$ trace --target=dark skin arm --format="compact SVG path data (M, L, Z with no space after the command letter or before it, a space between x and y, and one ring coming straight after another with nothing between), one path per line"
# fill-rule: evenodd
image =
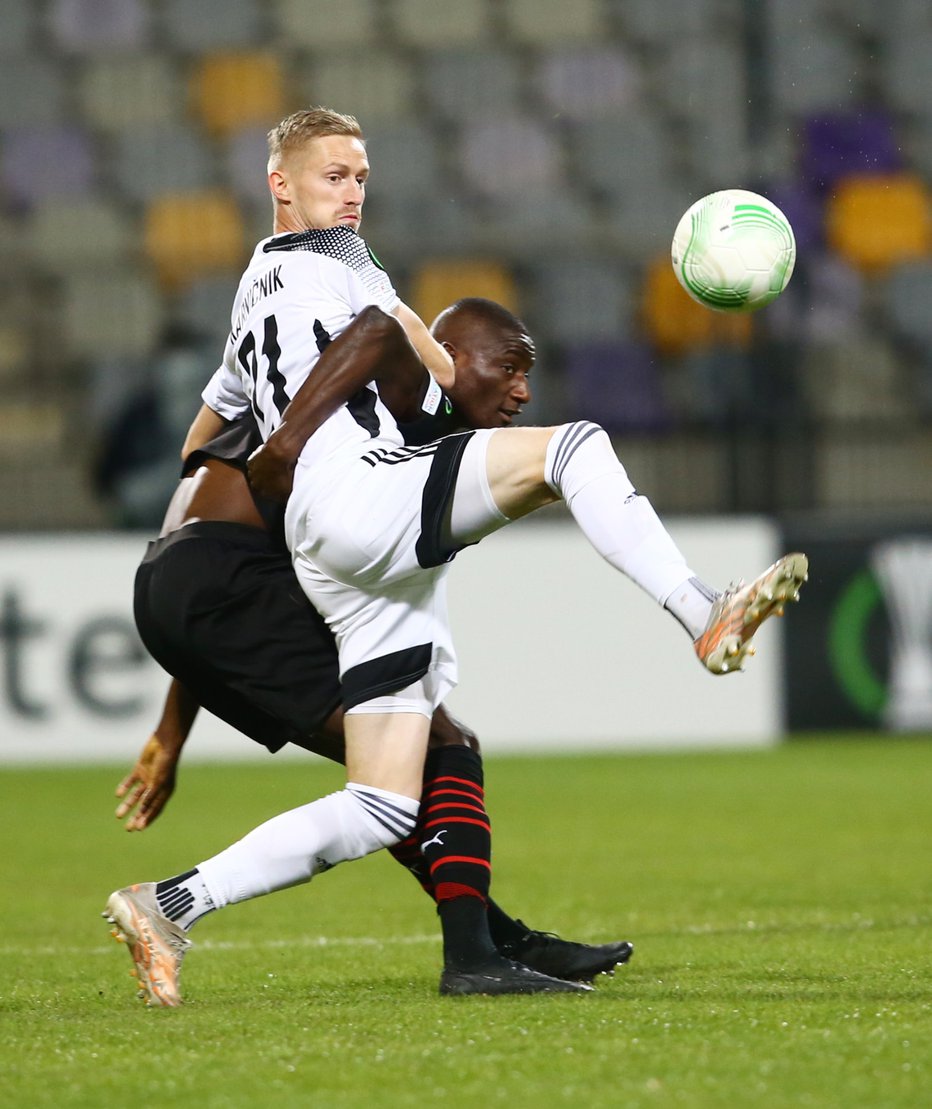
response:
M426 371L398 320L375 306L369 306L360 313L350 327L328 345L320 360L285 409L281 424L248 461L250 485L263 496L283 501L290 495L297 459L311 435L343 404L370 381L376 381L383 401L398 419L412 419L416 414L427 385Z
M143 830L157 818L174 791L177 763L200 706L183 686L173 679L170 685L160 721L146 743L133 768L117 787L116 796L122 800L115 813L118 820L128 816L125 826L128 831Z

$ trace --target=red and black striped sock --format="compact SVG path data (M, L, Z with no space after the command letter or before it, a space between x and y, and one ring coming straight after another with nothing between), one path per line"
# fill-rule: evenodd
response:
M488 897L491 874L491 828L484 801L482 760L478 753L465 746L446 746L431 751L427 758L417 832L420 838L421 853L427 864L438 904L460 897L473 897L485 904Z
M491 830L484 804L482 758L467 746L446 746L429 751L425 765L424 781L418 825L415 834L391 849L393 856L408 869L438 904L444 935L445 965L460 967L478 966L497 953L488 931L485 913L491 878Z
M391 854L416 878L426 893L439 903L461 896L471 896L487 903L491 873L491 830L484 804L482 757L467 746L447 746L431 750L426 758L421 804L417 828L413 834L390 849Z

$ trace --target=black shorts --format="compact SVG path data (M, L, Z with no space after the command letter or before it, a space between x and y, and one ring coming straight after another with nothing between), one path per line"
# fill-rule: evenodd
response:
M288 555L275 546L267 533L244 525L204 521L192 523L150 544L135 577L134 614L141 640L158 663L189 690L202 706L273 752L290 742L313 736L341 700L336 646L332 634L297 584Z

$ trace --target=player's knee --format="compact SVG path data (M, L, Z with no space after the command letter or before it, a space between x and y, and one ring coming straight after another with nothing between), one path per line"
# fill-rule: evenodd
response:
M544 470L544 477L548 487L569 503L573 492L594 478L606 473L623 470L612 445L610 437L602 426L591 421L575 421L549 429L552 433L548 444Z
M406 796L356 783L348 783L344 792L354 803L352 818L346 820L342 829L344 856L347 860L360 858L382 848L393 847L414 833L421 802Z

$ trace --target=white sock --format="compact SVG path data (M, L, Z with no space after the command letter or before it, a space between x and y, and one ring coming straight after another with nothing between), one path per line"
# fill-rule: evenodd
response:
M549 486L562 497L583 533L602 557L633 580L662 605L667 606L695 639L704 629L715 594L696 578L647 499L638 494L613 449L608 436L600 426L585 421L560 426L548 445L544 475Z
M199 864L194 875L185 883L202 903L175 919L183 928L193 914L192 923L206 912L309 881L316 874L347 860L359 858L383 847L392 846L414 832L420 803L410 798L370 786L348 783L345 789L270 819L217 855Z

